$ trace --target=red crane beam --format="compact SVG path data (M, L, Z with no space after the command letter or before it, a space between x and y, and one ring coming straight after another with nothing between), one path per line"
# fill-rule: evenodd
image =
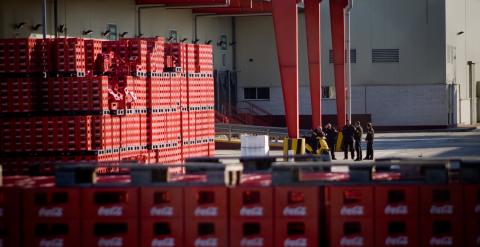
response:
M312 129L322 125L321 92L321 55L320 44L320 4L321 0L305 0L304 3L305 10L307 43L309 68L310 90L311 105L312 113Z
M299 121L298 98L298 17L297 4L296 0L272 0L273 14L273 18L275 33L278 60L280 68L280 74L282 86L285 113L288 132L290 138L299 138Z
M345 73L345 39L344 16L344 9L348 4L348 0L330 0L331 31L332 35L332 41L334 60L334 71L336 94L337 120L337 126L340 130L346 123L346 96Z

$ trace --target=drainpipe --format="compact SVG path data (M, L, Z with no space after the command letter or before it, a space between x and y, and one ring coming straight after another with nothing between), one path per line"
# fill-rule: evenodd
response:
M347 112L348 118L351 122L352 120L352 92L351 65L351 10L353 6L353 0L349 0L347 5L345 9L345 15L346 19L345 23L345 27L347 35L346 42L346 50L347 70L345 71L348 82L347 107Z
M55 38L58 38L58 0L54 0L54 28Z
M45 39L47 36L47 18L47 11L46 0L42 0L42 16L43 38Z

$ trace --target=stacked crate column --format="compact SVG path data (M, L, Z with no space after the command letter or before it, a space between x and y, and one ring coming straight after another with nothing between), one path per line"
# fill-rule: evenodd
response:
M325 193L327 220L327 225L328 237L332 247L349 246L374 246L373 223L373 190L372 186L337 186L333 185L325 187Z

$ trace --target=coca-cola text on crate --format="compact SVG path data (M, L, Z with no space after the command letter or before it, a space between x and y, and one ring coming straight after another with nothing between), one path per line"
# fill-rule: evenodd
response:
M84 218L92 219L97 218L123 218L138 217L138 188L130 188L122 187L120 188L86 188L82 190L82 200L85 206L84 213Z
M185 213L185 217L198 217L225 218L227 209L227 188L222 186L190 186L184 188L185 192L184 191Z
M303 218L317 217L319 208L319 191L317 187L306 187L294 186L290 187L286 186L278 186L274 188L274 204L276 205L275 210L275 217L305 217Z

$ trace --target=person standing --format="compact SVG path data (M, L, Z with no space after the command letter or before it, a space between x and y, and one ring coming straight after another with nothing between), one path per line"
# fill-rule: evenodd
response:
M332 160L336 160L335 155L335 149L337 140L338 132L329 122L325 127L325 129L326 141L330 149L331 156Z
M354 127L350 122L351 121L347 120L345 125L342 130L343 139L344 159L347 160L348 158L348 152L349 150L351 154L351 158L354 159L354 153L353 144L355 128Z
M367 149L366 160L373 160L374 158L373 144L374 138L374 130L372 124L373 123L368 123L367 126L367 132L366 139L365 139L367 143Z
M354 137L355 143L355 148L357 159L356 157L355 161L361 161L363 158L361 143L362 136L363 134L363 130L361 126L359 121L357 121L355 127Z

